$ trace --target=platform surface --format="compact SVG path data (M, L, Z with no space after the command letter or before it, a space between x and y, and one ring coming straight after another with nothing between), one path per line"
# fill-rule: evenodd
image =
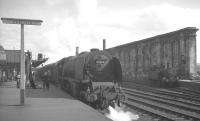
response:
M25 100L25 105L20 107L19 102L20 102L19 97L19 92L20 90L16 88L0 88L0 121L111 121L111 120L107 118L96 110L73 98L69 95L68 94L58 90L56 90L56 88L51 86L50 90L37 89L35 90L31 89L27 89L26 92L27 92Z

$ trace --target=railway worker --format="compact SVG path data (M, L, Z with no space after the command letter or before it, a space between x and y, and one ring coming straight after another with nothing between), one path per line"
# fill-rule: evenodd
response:
M42 79L43 83L43 89L45 89L47 85L46 82L47 84L47 72L45 71Z

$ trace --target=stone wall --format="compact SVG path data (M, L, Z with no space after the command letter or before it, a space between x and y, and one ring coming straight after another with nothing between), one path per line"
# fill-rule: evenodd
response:
M188 75L196 73L196 72L195 66L196 68L196 32L198 29L194 27L189 27L179 30L164 34L134 42L119 46L112 48L106 50L119 59L122 66L123 76L123 81L136 81L149 80L151 70L156 67L156 68L175 69L181 75L185 75L190 76Z

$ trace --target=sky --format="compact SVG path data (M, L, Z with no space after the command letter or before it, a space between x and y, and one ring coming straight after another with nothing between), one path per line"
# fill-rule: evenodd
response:
M120 45L139 40L177 30L187 27L196 27L200 29L200 0L0 0L0 17L22 18L27 19L36 19L43 20L42 26L33 26L29 25L25 26L25 50L31 51L34 59L36 58L37 53L43 53L46 57L50 57L47 63L55 62L64 57L75 55L75 50L76 46L79 46L79 52L88 51L92 48L97 48L102 49L102 40L106 38L106 47L109 48ZM20 25L8 24L4 24L0 21L0 44L6 49L20 49ZM200 63L200 31L197 31L197 62Z

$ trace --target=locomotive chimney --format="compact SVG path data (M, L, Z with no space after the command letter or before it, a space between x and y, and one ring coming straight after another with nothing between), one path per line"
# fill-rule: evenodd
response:
M76 56L78 56L79 52L79 47L76 47Z
M103 50L107 49L106 48L106 39L103 39Z

